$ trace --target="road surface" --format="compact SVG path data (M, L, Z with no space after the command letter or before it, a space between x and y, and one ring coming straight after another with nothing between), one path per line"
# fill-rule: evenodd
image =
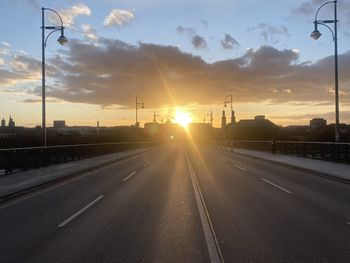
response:
M0 205L0 262L200 262L350 262L350 185L256 159L213 149L174 143L159 147L39 191Z

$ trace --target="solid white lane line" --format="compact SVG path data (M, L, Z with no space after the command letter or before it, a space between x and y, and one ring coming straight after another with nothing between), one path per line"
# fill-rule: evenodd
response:
M279 189L289 194L292 194L292 192L286 189L285 188L278 185L264 178L261 178L261 180L269 184L274 186Z
M192 166L188 157L186 156L189 172L190 170L190 174L193 190L194 188L195 197L201 221L208 250L211 263L217 263L224 262L220 249L218 241L206 206L203 197L198 183Z
M246 171L246 169L235 164L233 164L234 166L235 167L243 171Z
M142 166L144 167L148 166L150 163L151 162L147 162Z
M122 180L124 182L131 178L132 176L136 174L136 171L133 172Z
M248 171L246 169L236 164L231 160L222 158L221 160L225 162L229 162L230 163L235 167L243 171Z
M56 227L61 228L65 226L75 218L85 211L86 210L97 202L105 196L101 195L99 197L94 200L77 212L68 218Z

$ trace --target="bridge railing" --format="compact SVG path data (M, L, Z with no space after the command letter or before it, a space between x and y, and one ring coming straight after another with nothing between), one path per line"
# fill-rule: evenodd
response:
M302 157L341 162L350 163L350 143L315 142L286 141L276 141L273 144L272 141L215 141L214 145L228 149L240 148L245 149L277 153L298 156Z
M7 149L0 149L0 171L2 170L6 173L11 173L15 170L26 170L31 168L35 168L52 164L75 160L87 158L111 153L134 149L145 147L153 146L157 143L149 142L120 142L118 143L83 144L75 145L62 145L58 146L36 147L17 148Z

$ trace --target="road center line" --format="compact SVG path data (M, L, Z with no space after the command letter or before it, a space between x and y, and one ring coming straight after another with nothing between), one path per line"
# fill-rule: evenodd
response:
M122 180L124 182L131 178L132 176L136 174L136 171L133 172Z
M193 190L194 188L195 197L201 221L208 250L211 263L217 263L224 262L216 235L211 222L209 214L202 195L201 191L194 172L193 168L187 155L186 154L186 158L191 179Z
M97 202L105 196L101 195L99 197L94 200L77 212L68 218L56 227L61 228L65 226L75 218L85 211L86 210Z
M286 189L285 188L278 185L264 178L261 178L261 180L269 184L274 186L279 189L289 194L292 194L292 192Z

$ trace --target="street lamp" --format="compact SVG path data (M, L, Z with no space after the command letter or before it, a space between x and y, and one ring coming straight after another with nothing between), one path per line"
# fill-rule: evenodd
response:
M314 26L314 30L311 34L311 39L312 37L315 41L316 40L320 38L322 34L318 31L318 25L321 25L326 27L331 31L334 43L334 47L335 67L335 141L337 144L340 140L339 127L339 98L338 75L338 54L337 31L337 24L340 20L337 20L337 1L329 1L324 3L324 4L320 6L315 15ZM317 17L319 12L321 8L329 4L334 4L334 19L332 20L318 20ZM331 27L326 24L334 24L334 32Z
M59 13L52 9L43 7L41 8L42 12L42 28L41 26L42 32L42 126L43 134L42 138L43 142L43 146L46 147L47 142L46 133L46 105L45 84L45 50L47 42L48 39L51 34L57 31L60 31L61 33L60 37L56 40L62 45L64 45L68 43L68 39L66 38L64 34L64 30L63 21ZM54 13L58 16L61 23L61 25L59 26L45 26L45 12L46 10ZM46 37L45 35L45 30L51 30L51 31Z
M231 127L232 129L235 122L235 118L233 108L233 96L231 95L227 95L229 96L226 96L224 104L225 109L227 107L227 103L230 103L231 115Z
M211 109L204 117L203 121L206 122L206 117L210 117L210 123L212 127L213 125L213 114Z
M226 96L224 104L225 109L227 107L227 103L230 103L231 109L231 113L233 109L233 96L231 95L227 95L229 96Z
M143 99L142 99L137 96L136 97L136 118L135 127L137 127L137 129L140 125L138 121L138 109L140 105L142 109L144 108L144 104Z
M156 123L157 123L157 117L160 117L161 118L161 122L163 122L163 118L160 116L162 115L160 115L155 111L154 110L153 118L153 122Z

